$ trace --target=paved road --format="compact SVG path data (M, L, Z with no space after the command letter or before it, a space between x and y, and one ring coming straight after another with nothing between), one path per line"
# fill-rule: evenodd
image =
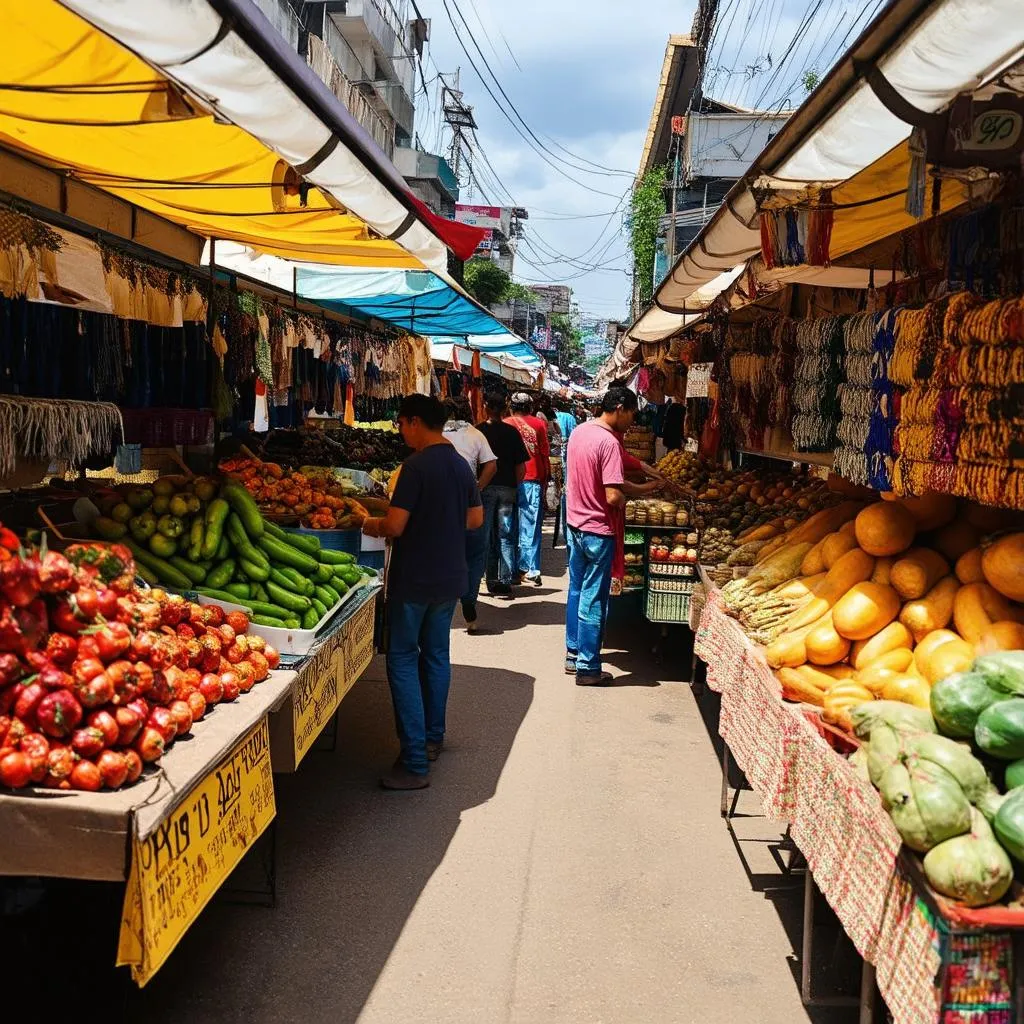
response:
M689 667L678 654L660 668L649 654L649 634L640 623L612 630L609 662L620 686L578 690L562 672L564 553L548 551L546 585L509 605L485 605L481 616L490 633L470 638L456 615L449 742L428 792L385 794L374 783L396 753L383 668L376 662L344 702L337 752L311 754L298 774L278 780L278 905L274 910L213 904L155 980L130 1005L131 1018L159 1022L274 1024L329 1021L338 1024L714 1024L728 1022L797 1024L808 1019L798 997L788 925L799 913L798 897L755 891L718 812L719 773L707 726L689 687L676 682ZM741 844L759 889L779 880L764 841Z

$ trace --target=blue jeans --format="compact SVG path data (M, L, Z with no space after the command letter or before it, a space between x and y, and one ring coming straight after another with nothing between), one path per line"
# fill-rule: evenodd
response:
M467 530L465 537L465 550L468 572L468 589L461 599L464 614L468 622L476 619L475 607L479 594L480 585L484 572L487 553L486 520L480 528Z
M578 674L595 675L601 673L601 647L608 613L612 565L615 549L615 538L581 531L568 525L566 531L569 560L569 584L566 619L566 648L569 656L575 658Z
M519 516L519 536L518 569L530 579L540 576L540 556L542 540L543 508L543 491L539 481L520 482L518 490Z
M406 769L416 774L428 774L426 742L439 743L444 739L446 707L450 683L450 631L456 600L432 604L393 600L388 605L389 627L386 662L401 750L401 760Z
M511 584L516 565L516 540L515 529L516 487L491 484L481 492L484 514L484 529L486 536L486 577L489 586L496 583Z

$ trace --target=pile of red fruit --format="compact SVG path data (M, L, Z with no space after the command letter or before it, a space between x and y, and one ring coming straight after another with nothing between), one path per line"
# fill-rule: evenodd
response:
M0 526L0 785L15 788L36 784L52 788L85 790L114 789L138 779L145 763L156 762L175 739L186 734L213 704L236 699L278 666L279 654L260 637L246 635L249 623L245 614L196 604L158 590L136 591L131 553L119 545L74 544L64 553L23 548L14 534Z

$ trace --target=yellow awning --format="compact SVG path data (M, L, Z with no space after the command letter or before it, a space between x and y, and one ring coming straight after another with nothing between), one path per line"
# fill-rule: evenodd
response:
M0 144L21 152L203 236L234 240L286 258L356 266L423 268L423 264L395 242L374 236L363 221L340 208L315 187L301 190L293 171L267 146L235 125L220 123L140 59L53 0L0 3L0 38L5 39L0 86Z

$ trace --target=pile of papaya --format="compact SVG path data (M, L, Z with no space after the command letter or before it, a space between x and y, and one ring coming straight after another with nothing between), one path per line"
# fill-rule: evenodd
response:
M185 482L157 480L151 488L131 488L92 525L99 537L124 543L135 557L137 573L151 585L193 592L246 607L252 621L259 625L296 629L315 629L341 601L343 595L376 571L359 566L350 553L323 549L314 535L289 533L264 519L247 489L238 483L201 478ZM122 503L132 512L126 519Z

